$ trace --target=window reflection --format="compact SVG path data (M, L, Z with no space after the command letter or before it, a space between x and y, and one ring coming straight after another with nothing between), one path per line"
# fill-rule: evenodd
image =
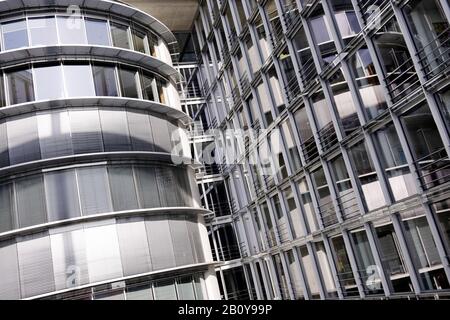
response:
M53 17L49 17L47 18L33 18L28 20L28 24L31 41L31 46L50 45L55 45L58 43L55 18Z
M62 44L85 44L87 43L85 26L83 17L64 17L58 16L57 18L59 41Z
M22 20L18 21L12 22L2 24L3 42L3 48L6 50L10 50L29 46L27 27L26 20Z

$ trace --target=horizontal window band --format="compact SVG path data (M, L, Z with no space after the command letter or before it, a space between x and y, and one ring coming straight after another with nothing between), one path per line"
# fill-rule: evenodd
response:
M113 107L148 111L151 114L170 121L179 121L185 125L189 124L193 121L187 114L182 111L161 103L147 100L123 97L98 96L94 97L63 98L45 101L37 101L22 103L0 108L0 120L10 117L34 112L65 108L92 107Z
M116 16L136 22L149 27L153 31L164 39L167 44L173 44L177 42L176 38L170 30L161 22L155 18L141 10L130 6L120 2L107 0L71 0L70 5L79 7L85 9L96 11L105 12L112 16ZM5 0L0 2L0 12L5 15L11 15L14 11L21 12L26 10L52 8L62 7L67 8L67 1L59 0L52 1L52 4L47 6L41 5L35 1L31 0L24 0L20 1L14 0Z
M0 52L0 64L3 70L8 71L7 68L18 67L34 63L60 62L63 61L73 61L75 57L77 62L82 61L107 63L105 62L119 63L128 66L139 68L159 74L164 77L169 78L175 83L180 82L180 76L176 69L165 62L159 59L133 50L107 46L75 44L76 45L59 45L28 47Z
M162 208L139 209L111 212L79 217L66 220L57 221L14 230L0 234L0 242L13 240L17 237L29 236L38 233L45 232L52 228L75 226L79 223L81 230L83 227L82 223L92 222L96 222L109 219L122 218L143 217L155 215L180 215L185 214L196 216L212 213L211 211L203 208L185 207L160 207Z
M101 285L105 285L128 280L136 280L140 278L144 278L143 281L154 281L163 280L167 278L177 277L182 276L186 276L186 274L197 273L203 271L207 271L210 267L214 267L218 266L222 264L221 262L208 262L204 263L201 263L177 267L161 270L154 271L143 274L134 275L111 280L104 281L96 283L92 283L73 288L61 290L37 296L31 297L24 299L25 300L45 299L47 297L51 297L57 295L75 291Z
M174 164L174 160L182 164L188 164L193 168L197 168L202 165L194 159L166 153L156 152L122 151L124 152L103 152L87 154L80 154L40 160L20 164L3 168L0 169L0 179L11 177L10 181L25 176L42 172L47 172L60 170L64 170L68 168L73 168L98 165L99 163L103 165L119 164L153 165L155 164L169 166Z

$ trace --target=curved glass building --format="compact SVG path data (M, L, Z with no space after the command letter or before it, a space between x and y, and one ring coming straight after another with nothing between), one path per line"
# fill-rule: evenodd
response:
M200 208L198 190L193 178L193 166L177 165L191 153L182 130L192 120L181 109L178 93L179 74L172 66L171 51L176 42L175 37L161 22L146 13L118 1L88 0L58 1L0 1L0 26L1 40L0 65L0 299L215 299L220 297L203 215L207 210Z

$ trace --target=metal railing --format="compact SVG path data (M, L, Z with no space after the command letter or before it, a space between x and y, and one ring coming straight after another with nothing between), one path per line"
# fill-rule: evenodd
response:
M388 73L385 79L387 86L387 88L391 96L393 103L396 103L405 98L407 94L411 92L420 87L420 82L413 64L411 58L409 58L394 70Z
M423 188L427 190L433 187L438 186L445 183L450 181L450 160L446 152L445 147L438 150L414 162L418 172L420 182Z
M319 130L318 134L320 143L323 150L324 151L325 151L336 145L337 141L338 141L337 136L335 132L334 127L332 122L330 122L320 130Z
M436 37L432 39L429 43L424 46L418 51L417 55L421 64L422 64L425 75L428 80L444 71L448 70L450 63L450 38L449 34L450 30L450 27L449 27Z

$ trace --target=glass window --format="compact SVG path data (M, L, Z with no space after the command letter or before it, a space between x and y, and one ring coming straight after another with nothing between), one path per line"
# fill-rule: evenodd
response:
M33 77L31 69L22 70L13 72L7 74L7 79L9 95L9 104L18 104L32 101L35 99L33 85Z
M139 201L141 208L150 208L159 207L160 205L159 195L156 180L155 169L150 167L135 167L136 175L136 182L138 190L139 196Z
M146 53L148 52L147 45L147 37L144 33L134 30L133 31L133 36L134 50L142 53Z
M301 273L300 272L300 267L297 262L294 255L292 248L291 250L286 251L286 255L291 284L295 298L299 300L304 298L304 294L302 286L302 282L303 282Z
M311 255L310 255L306 246L298 248L300 254L302 266L303 266L303 272L306 279L307 284L313 299L320 299L320 290L319 288L320 284L317 279L315 275L314 267Z
M155 151L160 152L164 152L171 153L171 145L170 134L168 130L167 121L153 116L150 116L151 125L154 137Z
M59 39L60 44L85 44L87 43L85 26L83 18L74 16L66 17L58 16L57 20Z
M190 241L190 237L187 225L185 216L174 216L170 218L169 223L173 246L176 264L178 266L187 265L195 263L192 249L194 248Z
M404 220L405 231L405 236L415 268L418 270L419 279L424 290L434 290L438 289L449 288L448 281L443 270L441 261L429 226L426 218L423 216L417 218Z
M281 127L284 137L284 139L286 146L289 158L290 158L291 164L294 172L301 168L301 162L297 145L294 139L293 132L293 130L290 122L289 119L288 119L283 122Z
M156 95L156 91L155 93L156 87L155 89L156 85L154 76L147 73L144 73L142 77L142 92L143 98L147 100L156 101L155 97Z
M401 117L404 126L406 131L407 137L411 145L411 148L416 159L421 159L426 157L443 148L443 144L436 126L435 122L427 104L423 103L412 111Z
M19 259L19 267L22 298L30 297L54 291L55 290L55 286L53 274L53 266L50 239L48 235L38 234L25 237L17 244L17 251Z
M146 284L142 284L134 285L127 286L126 290L126 294L127 300L153 300L153 294L152 287L150 283Z
M165 104L167 103L166 98L165 92L166 82L159 78L156 79L156 80L158 96L159 100L160 103Z
M0 187L0 233L14 229L13 228L13 204L14 202L12 184L2 184Z
M178 279L177 282L177 290L179 298L177 299L182 300L195 300L195 295L194 291L193 280L191 276L186 276L188 277L183 277ZM245 277L243 280L245 281Z
M0 72L0 107L2 107L6 106L6 98L5 85L2 72L1 74Z
M347 171L345 163L342 154L333 159L329 162L333 181L336 187L337 197L340 207L341 211L345 218L349 218L358 214L359 210L356 200L351 181Z
M22 228L42 224L47 222L44 185L43 176L37 175L18 180L15 184L16 196L16 206L19 219L19 227Z
M128 27L126 26L114 23L111 23L111 31L113 43L115 47L118 47L127 49L131 49L130 41L128 31Z
M379 277L379 273L374 273L374 271L381 272L377 267L375 263L367 236L365 231L361 231L357 232L351 233L351 238L353 242L353 248L357 265L364 289L367 294L371 294L382 293L381 278Z
M392 224L387 225L376 228L376 234L378 238L379 248L380 255L385 272L389 275L395 292L412 292L412 287L406 266L402 255L399 246L396 234L394 231Z
M145 222L146 224L147 235L150 248L151 259L153 266L153 270L157 270L174 267L176 266L173 244L169 224L169 220L165 217L153 217Z
M66 87L67 97L90 97L95 96L95 92L91 67L90 65L75 65L66 64L64 67L64 74Z
M109 190L106 168L100 167L81 168L77 170L78 179L80 196L83 215L89 215L101 213L111 212L112 210L111 196Z
M329 297L337 297L336 287L334 281L328 259L324 244L321 242L315 243L317 260L320 271L324 285Z
M349 150L349 155L352 160L354 167L359 178L366 203L367 207L369 211L380 207L385 204L383 193L372 161L367 152L365 142L360 142Z
M36 117L20 117L7 122L8 142L8 146L10 163L14 164L32 161L41 159L38 132Z
M72 137L73 149L75 154L100 152L103 151L103 142L101 130L99 114L98 110L91 110L82 109L78 110L70 110L69 113L71 133Z
M73 154L72 140L71 136L69 115L67 111L55 111L51 112L47 112L36 114L37 120L39 140L41 155L43 159L48 158L69 155Z
M100 113L101 125L103 135L104 149L106 152L123 151L129 151L131 146L130 141L126 115L126 111L118 109L110 110L103 109L98 112Z
M97 96L118 96L118 92L116 78L115 67L110 66L98 65L93 65L93 71L95 90Z
M355 281L350 263L342 236L337 236L339 237L332 238L331 241L334 251L336 269L337 273L337 277L342 290L343 290L344 296L359 296L359 292Z
M302 178L298 183L298 187L301 197L302 202L305 212L306 217L306 221L308 225L310 233L314 232L319 229L318 228L318 224L313 205L311 196L307 182L305 178Z
M38 46L55 45L58 43L56 25L54 17L47 17L43 18L31 18L28 20L28 24L31 40L31 46Z
M159 197L161 201L161 206L166 207L172 207L181 206L185 205L182 200L180 193L180 185L177 181L175 172L172 168L164 167L155 168L157 184L158 185Z
M405 17L408 24L413 35L413 39L419 52L418 56L424 67L425 73L429 76L437 75L441 71L445 70L446 61L450 60L450 55L447 49L450 44L450 38L448 33L449 27L442 5L446 6L445 2L441 2L437 0L415 0L409 2L404 8Z
M298 209L294 198L294 192L293 194L291 187L287 188L282 192L286 201L289 212L292 228L293 235L294 239L305 235L302 229L301 217L301 213L299 207Z
M119 278L123 276L117 232L115 224L96 226L91 226L86 223L85 228L86 254L89 273L89 280L91 283L110 279Z
M426 189L445 183L449 180L448 157L446 152L437 127L433 117L426 103L424 103L401 117L401 119L414 158L418 167L422 185Z
M20 286L19 271L17 251L17 245L14 243L3 241L0 247L0 274L9 276L4 276L0 277L0 299L5 300L15 300L20 298Z
M154 151L153 140L152 129L150 125L150 119L147 113L128 112L127 110L128 125L130 133L131 143L133 151Z
M174 280L168 279L170 280L163 280L156 282L154 288L155 296L155 300L177 300L177 297L175 285L173 281Z
M151 271L151 262L146 230L144 220L141 218L129 218L118 221L117 228L124 275L127 276L134 275Z
M135 71L127 69L122 68L120 69L119 70L119 77L121 88L122 95L123 97L134 98L139 98L137 86L138 77L138 73Z
M330 190L327 183L328 183L325 176L323 168L320 168L315 171L312 174L313 181L316 189L316 193L318 198L320 214L322 219L323 226L328 226L338 222L338 220L335 211L334 205L332 201Z
M64 97L64 85L61 65L57 65L55 66L51 66L34 68L33 75L34 73L34 82L36 85L36 100L48 100L62 98Z
M3 50L10 50L29 46L27 27L26 20L19 20L21 21L16 21L2 24L3 42Z
M409 170L403 150L395 129L394 125L391 123L384 127L384 129L379 130L375 133L376 139L374 139L375 145L377 149L377 152L380 156L381 162L386 172L393 195L396 200L400 200L416 193L415 184L414 179Z
M312 129L308 118L306 108L304 107L294 112L294 119L300 138L301 142L301 147L303 151L305 158L307 162L314 158L318 155L318 151L315 142Z
M100 45L109 46L111 45L109 36L109 32L108 25L107 21L101 20L96 19L86 18L85 21L87 37L88 43L92 45Z
M56 221L74 218L81 216L81 212L80 207L78 191L74 170L65 170L61 171L58 171L46 173L44 177L46 193L48 216L49 221Z
M353 72L353 74L356 78L356 84L359 90L359 94L362 104L365 108L366 114L369 119L373 119L382 113L386 108L387 110L386 98L384 94L378 77L375 70L373 62L368 49L363 47L349 59L349 65Z
M71 231L68 227L62 227L57 229L52 230L50 237L56 290L71 288L89 283L88 267L86 257L86 247L84 231L83 229Z
M131 167L124 167L112 167L108 168L108 171L111 188L111 192L114 210L119 211L137 209L138 207L136 191L133 176L133 172Z

